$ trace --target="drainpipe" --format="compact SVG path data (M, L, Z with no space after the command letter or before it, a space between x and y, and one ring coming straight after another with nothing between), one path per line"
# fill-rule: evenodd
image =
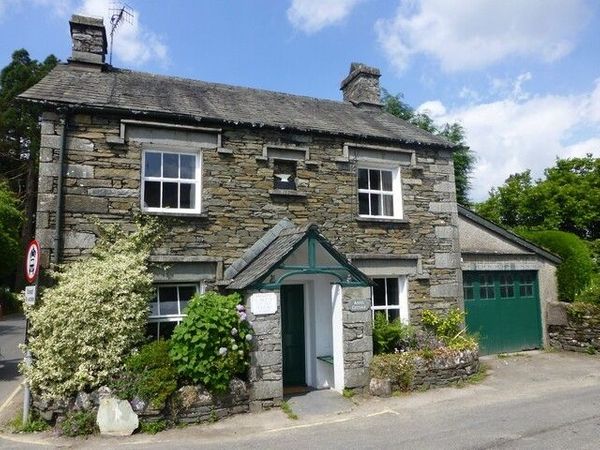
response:
M62 240L61 234L63 209L63 184L65 169L64 164L66 149L66 137L68 118L68 110L65 109L60 120L62 125L62 129L61 136L59 154L59 167L57 185L56 210L56 219L54 243L53 262L55 264L59 264Z

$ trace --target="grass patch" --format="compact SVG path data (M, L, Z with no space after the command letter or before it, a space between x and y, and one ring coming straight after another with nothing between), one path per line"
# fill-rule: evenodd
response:
M168 427L167 422L163 420L156 421L144 421L140 423L139 431L142 433L151 434L155 434L162 431L166 430Z
M467 386L472 385L478 384L484 381L489 375L488 371L489 369L487 365L480 363L478 371L473 374L467 378L456 382L452 385L457 388L463 388Z
M355 392L353 389L345 388L344 388L342 393L343 397L350 399L354 397L355 396Z
M24 433L41 432L46 430L50 428L50 425L46 421L34 414L31 415L30 419L27 424L23 424L22 415L24 414L20 410L15 417L7 424L11 432L16 433Z
M283 401L285 402L282 402L281 407L282 411L286 414L289 419L294 420L298 420L298 415L294 413L291 407L287 401Z

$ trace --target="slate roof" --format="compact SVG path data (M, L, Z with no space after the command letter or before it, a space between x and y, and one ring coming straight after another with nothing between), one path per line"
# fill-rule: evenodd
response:
M511 232L503 228L484 218L473 211L461 205L458 205L458 214L467 218L494 233L530 251L555 264L559 264L563 261L560 257L534 244Z
M348 102L334 101L256 89L164 76L113 68L109 66L103 71L82 70L67 64L59 64L41 81L20 95L19 99L59 106L69 105L79 107L108 109L152 115L173 115L201 121L267 126L304 131L311 131L348 136L386 139L404 143L452 147L450 143L377 108L359 108Z
M233 290L237 290L246 288L255 282L259 281L263 278L280 262L297 248L311 232L316 233L322 245L330 252L332 256L340 261L361 281L368 285L372 284L368 277L350 263L345 257L335 250L327 240L318 232L318 228L315 224L309 223L300 227L289 227L290 222L285 219L267 233L274 232L278 235L266 246L257 253L253 260L243 266L234 277L227 287Z

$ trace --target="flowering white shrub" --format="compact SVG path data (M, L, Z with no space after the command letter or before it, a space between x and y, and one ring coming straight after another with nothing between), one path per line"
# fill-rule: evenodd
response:
M28 348L32 352L34 360L31 366L22 365L21 369L34 391L47 398L54 398L97 387L107 382L122 370L124 362L134 346L143 340L152 292L152 278L148 271L147 262L150 248L156 237L156 224L141 225L138 230L129 236L119 235L115 228L110 229L108 235L101 239L90 256L82 260L65 265L55 276L57 282L53 287L43 290L39 304L25 311L30 321L30 336Z

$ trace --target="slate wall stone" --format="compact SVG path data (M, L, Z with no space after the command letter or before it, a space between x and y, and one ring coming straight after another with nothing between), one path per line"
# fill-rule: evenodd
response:
M156 251L157 255L197 256L221 258L225 269L268 230L285 217L299 225L315 221L321 231L341 253L400 254L418 255L423 266L420 273L409 276L409 296L412 321L419 322L421 309L444 310L451 306L460 306L462 301L457 264L459 253L457 226L458 222L455 193L450 187L454 182L451 152L425 147L416 148L415 166L401 166L403 208L407 223L367 222L357 220L356 161L341 161L347 138L264 128L244 128L233 125L222 127L222 147L233 150L233 154L220 154L214 149L203 150L203 215L187 217L158 216L169 223L170 233ZM97 233L95 221L121 224L125 229L133 227L133 215L140 212L141 143L131 141L122 145L108 143L107 138L119 138L120 120L133 117L106 115L77 114L69 118L66 143L64 191L65 199L63 233ZM59 153L62 127L57 113L47 112L42 117L37 233L40 238L46 266L53 250ZM273 185L273 161L262 158L264 144L296 145L309 146L310 160L297 162L297 188L307 196L297 198L270 195ZM90 246L62 248L62 261L73 260L88 252ZM391 146L388 141L354 140L358 144Z

